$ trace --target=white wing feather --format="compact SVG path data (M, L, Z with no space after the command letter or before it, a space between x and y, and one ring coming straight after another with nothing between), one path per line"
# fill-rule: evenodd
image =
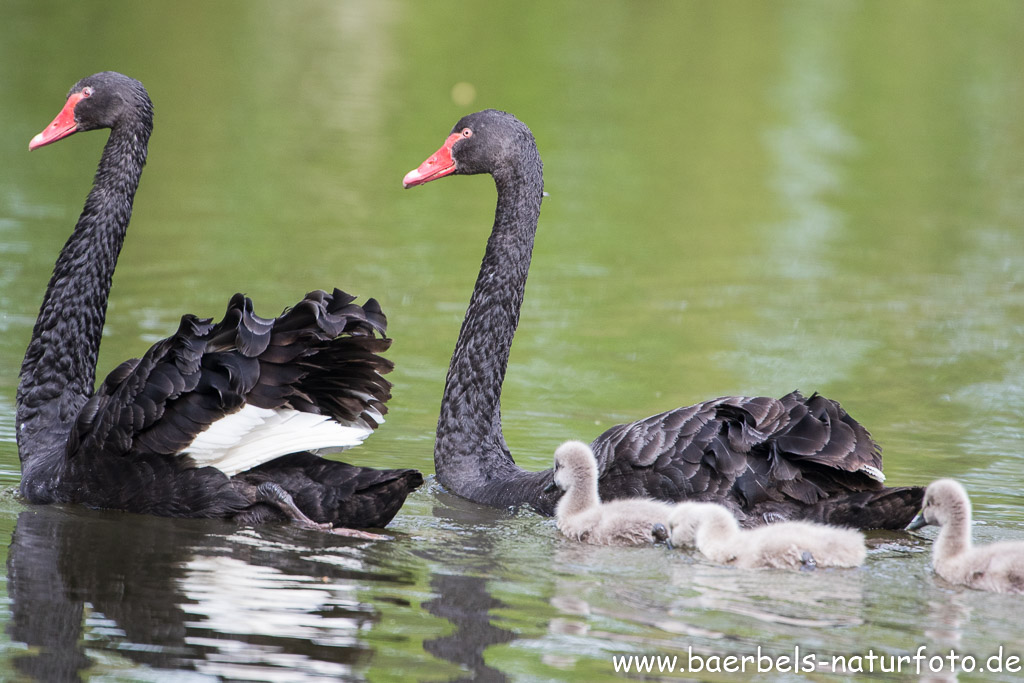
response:
M219 420L198 435L181 454L190 456L197 466L213 466L231 476L281 456L302 451L330 449L335 451L342 450L358 445L374 431L367 425L356 423L342 424L327 416L286 409L268 409L247 405L242 409ZM370 417L379 423L383 422L382 416L370 413Z

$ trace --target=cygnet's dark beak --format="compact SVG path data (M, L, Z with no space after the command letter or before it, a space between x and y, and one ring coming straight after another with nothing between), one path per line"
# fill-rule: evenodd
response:
M918 513L906 527L906 530L916 530L921 528L927 525L928 523L925 518L923 512Z
M665 525L661 523L657 523L653 525L651 530L655 543L664 543L671 549L673 546L669 533Z
M550 493L558 490L558 486L553 479L543 490L544 493Z

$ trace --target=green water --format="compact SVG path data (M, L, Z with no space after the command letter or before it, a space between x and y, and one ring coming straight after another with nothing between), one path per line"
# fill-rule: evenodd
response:
M0 677L16 680L453 680L615 680L612 655L738 655L810 652L819 655L914 654L1024 654L1019 599L958 590L935 578L927 562L933 534L876 536L864 569L797 574L735 572L668 550L591 548L566 542L547 518L477 508L429 484L414 494L392 525L393 542L361 544L287 528L238 529L230 525L25 506L18 498L12 410L19 366L51 267L80 210L105 136L87 133L30 154L26 142L53 118L72 82L111 68L143 80L156 104L156 130L113 289L99 374L173 331L182 312L218 317L233 292L245 291L268 317L318 287L377 297L389 317L395 385L388 421L350 460L385 467L414 466L431 473L433 434L445 373L493 215L494 185L485 177L455 178L403 192L400 179L438 147L460 115L489 106L509 110L532 126L545 163L546 198L526 298L503 396L504 432L520 465L539 470L567 437L589 440L612 424L727 393L781 395L797 388L838 398L884 445L888 482L904 486L950 475L963 481L974 497L979 541L1024 538L1022 415L1024 408L1024 5L1016 2L517 2L75 2L5 0L0 15L0 487L0 531L7 568L0 615ZM1006 672L960 678L1015 679ZM851 678L821 670L812 679Z

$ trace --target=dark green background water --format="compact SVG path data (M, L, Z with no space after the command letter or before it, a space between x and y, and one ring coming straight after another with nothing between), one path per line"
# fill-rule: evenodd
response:
M1016 2L516 2L64 2L6 0L0 8L0 527L7 561L0 668L9 679L182 680L453 679L613 679L612 654L751 654L759 644L775 655L801 649L821 654L948 652L986 657L999 647L1024 655L1019 599L954 589L934 577L928 565L930 543L907 535L879 536L864 569L793 575L725 570L667 550L579 547L559 538L551 520L477 508L427 484L392 523L394 542L359 544L283 527L259 529L24 505L18 498L12 408L19 366L51 267L80 210L105 137L93 132L29 154L27 141L54 117L71 83L98 70L116 69L144 81L156 105L156 129L110 304L100 375L175 329L181 313L218 316L235 290L250 294L262 315L273 315L311 289L335 287L379 299L389 316L395 389L387 424L350 459L365 465L431 467L433 433L447 365L493 216L494 186L484 177L452 179L403 192L400 178L437 148L459 116L488 106L510 110L533 127L544 161L547 190L527 296L503 397L505 433L519 464L539 470L567 437L589 440L612 424L727 393L782 395L796 387L837 398L882 442L890 484L924 484L940 475L961 478L975 499L977 539L1024 538L1021 413L1024 406L1024 5Z

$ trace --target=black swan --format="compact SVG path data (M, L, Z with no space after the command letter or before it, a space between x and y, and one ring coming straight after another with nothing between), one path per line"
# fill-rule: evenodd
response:
M377 470L326 460L308 450L345 448L359 443L383 421L391 385L382 377L393 365L377 354L390 347L385 332L386 320L373 298L360 307L345 292L313 292L275 320L256 317L250 299L234 295L221 322L184 315L176 334L153 345L142 358L121 363L94 392L95 370L113 272L123 243L152 128L152 104L142 83L117 73L103 72L77 82L58 117L29 143L32 150L83 130L111 129L83 212L56 262L23 363L16 401L17 440L22 469L21 492L30 503L67 503L165 516L227 518L248 524L287 519L304 526L348 533L339 527L383 527L423 479L417 470Z
M713 501L727 505L746 525L795 518L863 528L903 528L918 510L924 493L920 487L884 488L880 450L866 430L833 401L817 394L807 398L795 391L781 398L723 397L610 428L591 444L599 464L601 500L645 495L668 501L689 499ZM449 175L489 173L497 184L496 216L475 287L450 363L437 428L434 456L437 480L450 491L471 500L494 506L530 505L542 514L552 515L559 493L544 491L553 478L551 470L529 472L515 465L501 430L500 395L527 278L543 193L542 163L530 128L508 113L489 109L460 119L441 148L403 179L406 189Z

